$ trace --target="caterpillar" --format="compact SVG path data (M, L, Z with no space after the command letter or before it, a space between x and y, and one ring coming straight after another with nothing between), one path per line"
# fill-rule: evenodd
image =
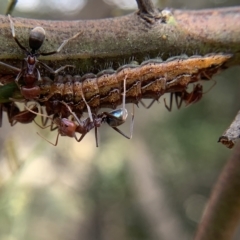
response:
M157 100L165 93L184 92L189 84L197 82L200 80L210 80L212 76L224 68L224 64L233 56L230 54L209 54L204 56L196 56L188 57L180 56L171 58L164 62L158 59L153 59L146 61L139 65L133 64L129 64L122 66L115 71L111 69L103 70L96 75L91 73L86 74L82 76L78 75L65 75L67 76L58 75L52 80L48 77L43 77L42 81L39 85L40 91L40 97L35 100L45 106L49 115L54 114L54 112L62 112L62 116L66 115L62 104L59 104L59 101L66 102L79 117L86 109L86 104L83 98L83 95L92 112L97 113L102 108L109 108L114 109L121 104L121 97L123 90L123 80L126 79L126 103L131 103L138 104L141 99L150 99Z
M126 87L126 77L124 80L122 102L122 108L117 109L109 112L103 112L99 114L93 114L92 118L89 117L84 120L79 119L77 116L65 102L59 101L59 103L65 106L68 113L67 115L73 117L73 120L69 120L68 118L60 116L62 114L57 114L53 116L50 130L52 131L58 128L58 132L55 143L49 141L43 137L46 141L55 146L58 144L59 135L75 138L76 141L80 142L91 129L95 128L95 135L96 145L98 148L98 137L97 130L101 125L102 123L106 123L112 128L120 134L126 138L131 139L133 130L134 112L132 114L132 121L130 129L130 136L128 136L121 131L118 127L125 122L128 115L128 111L125 107ZM26 105L26 107L30 114L44 116L41 111L41 115L33 109L29 109ZM81 135L78 139L75 133L80 133ZM48 120L51 117L45 116ZM52 127L54 123L57 127ZM87 107L89 105L86 103Z

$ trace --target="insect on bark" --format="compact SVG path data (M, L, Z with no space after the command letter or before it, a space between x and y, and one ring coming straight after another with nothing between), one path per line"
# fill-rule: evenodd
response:
M54 70L42 62L37 59L40 55L45 56L55 54L61 51L64 46L70 41L78 37L82 32L77 33L72 37L68 39L63 41L63 42L57 50L50 52L44 53L39 51L45 39L45 30L41 27L36 27L31 30L29 37L29 43L30 51L20 43L16 36L15 31L14 24L9 14L8 16L9 20L12 34L12 36L17 44L23 51L27 55L22 62L22 68L20 69L10 65L0 62L0 66L1 65L10 69L18 73L17 77L16 77L15 81L19 88L24 98L28 100L37 99L40 94L40 89L38 85L42 79L39 71L37 67L38 63L42 66L52 74L57 74L61 71L68 67L75 67L71 65L65 65L54 71ZM23 83L22 86L18 85L21 78Z
M191 104L195 103L201 100L203 93L203 88L201 84L197 84L193 86L193 88L192 92L189 93L185 90L181 92L178 92L170 93L170 101L169 106L167 105L165 97L164 100L164 104L168 111L170 111L172 110L173 102L173 96L175 96L175 100L177 108L178 109L180 109L182 105L183 102L185 102L187 106Z
M185 106L189 106L191 104L196 103L202 99L203 94L205 94L211 90L216 84L215 80L213 84L207 91L203 92L203 87L202 85L198 83L193 85L193 89L191 92L187 92L187 90L186 89L182 91L178 91L170 93L170 101L168 106L164 97L164 104L168 111L170 111L172 110L173 102L173 98L175 95L175 100L177 108L178 109L180 109L182 105L183 102L185 102Z
M79 119L77 116L65 102L59 102L64 105L65 105L73 119L72 121L67 118L63 118L59 117L52 118L43 114L40 114L27 107L27 110L33 113L52 119L52 122L49 129L52 131L58 129L58 134L55 143L51 142L42 136L38 133L41 137L54 146L57 146L59 137L59 135L63 136L74 137L79 143L83 139L90 130L95 129L95 134L96 146L99 147L98 140L98 129L102 123L106 123L116 131L128 139L132 138L134 118L134 108L133 110L131 123L130 130L130 136L128 136L119 129L118 130L118 126L122 125L126 121L128 114L126 107L125 109L126 87L126 77L124 81L123 93L122 108L117 109L109 112L103 112L99 114L93 114L84 120ZM50 126L47 126L41 127L43 126L37 125L44 129ZM81 135L78 139L76 133L80 133ZM54 123L57 127L52 127Z
M20 111L17 105L13 102L8 102L10 103L4 103L0 104L0 126L1 128L2 120L2 114L4 110L7 114L10 125L13 126L18 123L26 124L30 123L34 120L38 113L38 109L36 105L34 105L31 109L31 111L26 110Z

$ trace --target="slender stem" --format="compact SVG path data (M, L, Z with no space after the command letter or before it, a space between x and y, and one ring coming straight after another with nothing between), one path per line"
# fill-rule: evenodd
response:
M194 240L221 240L232 239L234 235L236 229L239 223L240 215L240 169L240 144L238 144L223 170L214 188L209 201L205 210L203 217L196 234Z
M240 112L239 110L235 118L231 124L228 128L219 139L219 143L220 142L226 146L226 147L231 148L233 147L237 140L238 141L240 137Z
M6 11L6 15L11 14L15 7L15 5L16 5L18 0L12 0L8 1L9 3Z
M146 14L153 15L154 14L156 9L155 8L152 1L150 0L136 0L138 5L139 12L144 13L142 14Z

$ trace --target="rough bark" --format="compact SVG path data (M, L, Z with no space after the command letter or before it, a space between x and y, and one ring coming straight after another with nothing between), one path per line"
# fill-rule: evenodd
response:
M81 31L82 33L79 37L71 42L58 54L41 57L39 58L55 69L62 65L71 64L76 66L75 73L84 73L90 71L96 72L109 66L116 68L121 64L126 63L133 59L140 62L145 59L160 56L165 59L170 56L178 55L184 53L191 55L198 54L202 55L214 52L223 52L234 53L234 58L229 63L229 65L240 64L240 7L191 11L185 11L177 10L158 12L149 20L149 16L143 18L142 13L136 12L126 16L114 18L97 20L75 21L54 21L38 20L18 18L13 19L17 37L23 45L28 46L28 41L29 31L36 26L42 26L46 31L46 39L40 51L46 52L54 50L58 48L62 41L72 36ZM0 16L0 60L19 67L23 58L23 54L20 48L16 44L12 37L8 18L4 16ZM7 73L8 69L0 67L1 73Z

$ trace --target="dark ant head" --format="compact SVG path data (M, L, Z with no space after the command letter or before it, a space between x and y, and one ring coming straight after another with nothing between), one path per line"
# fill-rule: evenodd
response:
M45 37L45 30L41 27L35 27L35 28L31 30L29 38L29 45L32 50L33 53L41 47L44 41Z

